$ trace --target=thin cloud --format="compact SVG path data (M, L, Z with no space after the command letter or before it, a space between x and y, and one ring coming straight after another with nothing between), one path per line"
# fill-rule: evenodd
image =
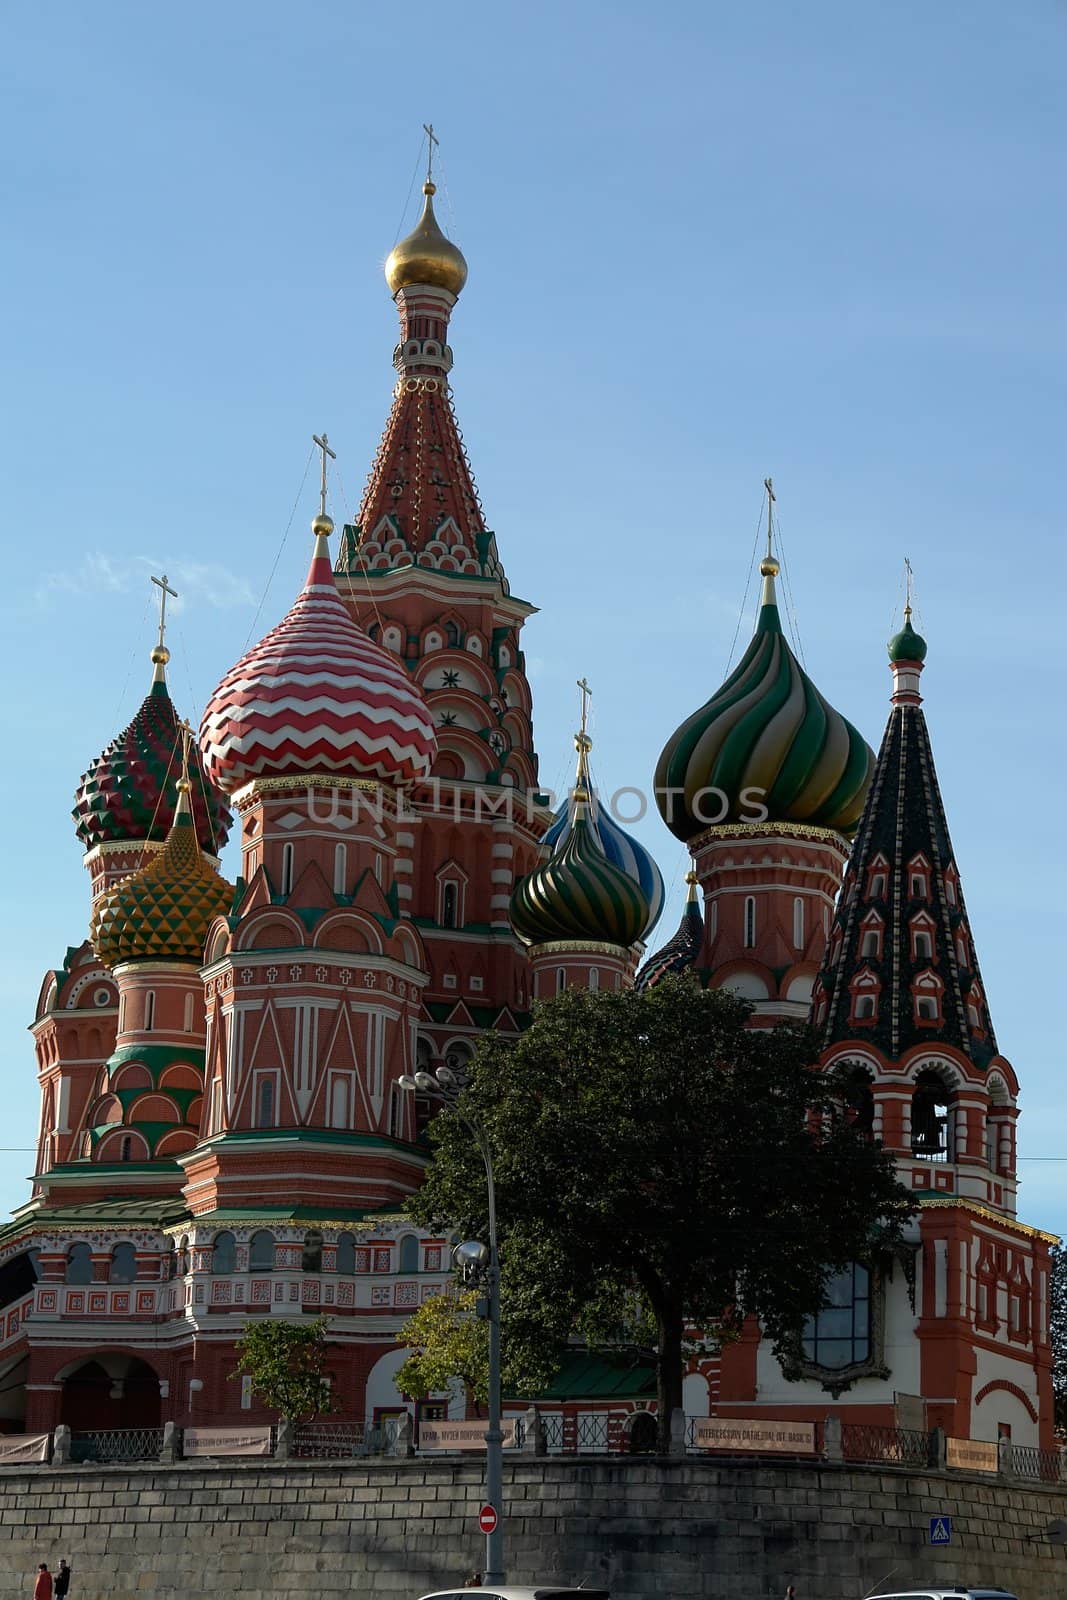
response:
M136 593L150 594L149 580L152 574L166 571L169 585L179 593L169 603L173 615L194 607L227 610L256 606L258 597L247 578L219 563L172 561L163 563L140 555L121 563L105 552L89 551L73 568L46 573L35 591L35 602L43 609L53 609L59 597L70 594L79 596Z

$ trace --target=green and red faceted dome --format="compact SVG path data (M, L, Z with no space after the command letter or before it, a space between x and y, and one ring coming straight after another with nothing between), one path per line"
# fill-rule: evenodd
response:
M398 659L374 641L354 622L337 593L326 541L333 522L322 513L315 520L316 547L303 590L282 621L230 669L212 695L201 722L200 741L210 778L229 794L258 779L315 774L380 778L394 782L418 781L428 775L437 748L432 716L421 694Z
M170 697L163 670L167 657L165 649L152 651L157 668L151 690L129 724L90 765L78 787L72 812L78 836L87 852L101 844L165 840L175 819L180 771L181 732L177 711ZM225 799L208 780L199 752L194 747L191 753L191 793L193 818L200 849L217 856L226 842L233 818Z
M679 727L661 752L655 775L656 799L664 822L685 843L717 824L751 823L757 820L756 806L767 808L759 826L784 823L823 828L851 837L858 826L874 768L874 755L858 731L825 700L797 661L783 633L774 592L778 563L770 556L760 565L764 580L763 598L754 636L738 666L714 696Z

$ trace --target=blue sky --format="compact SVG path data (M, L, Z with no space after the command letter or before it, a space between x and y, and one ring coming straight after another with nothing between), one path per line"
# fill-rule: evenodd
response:
M513 589L542 608L525 631L544 781L566 781L580 674L594 685L595 764L602 788L647 782L662 742L723 678L748 580L763 477L772 473L805 662L823 692L877 744L890 687L884 652L909 554L930 649L924 689L941 779L999 1040L1022 1078L1023 1216L1067 1231L1067 1162L1067 1150L1057 993L1066 892L1056 829L1062 809L1062 458L1067 320L1063 290L1067 8L1057 0L786 4L574 4L371 7L331 0L157 6L53 4L8 9L0 23L0 160L4 229L0 475L6 508L2 703L8 894L0 1015L6 1111L0 1206L24 1200L38 1111L29 1022L42 973L84 936L89 898L67 812L78 776L146 692L153 625L148 572L166 569L183 595L170 633L172 694L194 721L219 676L290 602L307 564L312 474L264 598L316 430L326 427L339 455L332 511L354 513L390 402L395 316L379 268L399 231L414 222L421 123L432 119L442 139L441 217L468 255L470 278L453 321L455 402ZM660 935L677 920L683 853L653 816L638 827L675 889Z

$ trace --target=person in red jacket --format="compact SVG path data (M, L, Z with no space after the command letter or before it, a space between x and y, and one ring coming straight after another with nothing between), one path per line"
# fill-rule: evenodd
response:
M41 1563L38 1568L34 1587L33 1600L53 1600L53 1579L46 1563Z

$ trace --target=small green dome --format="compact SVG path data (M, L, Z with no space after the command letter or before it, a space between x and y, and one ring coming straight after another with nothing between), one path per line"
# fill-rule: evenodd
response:
M912 627L910 607L905 610L904 627L887 643L890 662L900 662L904 661L923 662L928 648L925 639Z
M636 881L608 860L589 824L585 804L579 802L570 830L549 859L520 881L513 892L510 911L513 928L525 943L533 945L559 941L604 942L627 949L641 938L649 919L649 901Z

